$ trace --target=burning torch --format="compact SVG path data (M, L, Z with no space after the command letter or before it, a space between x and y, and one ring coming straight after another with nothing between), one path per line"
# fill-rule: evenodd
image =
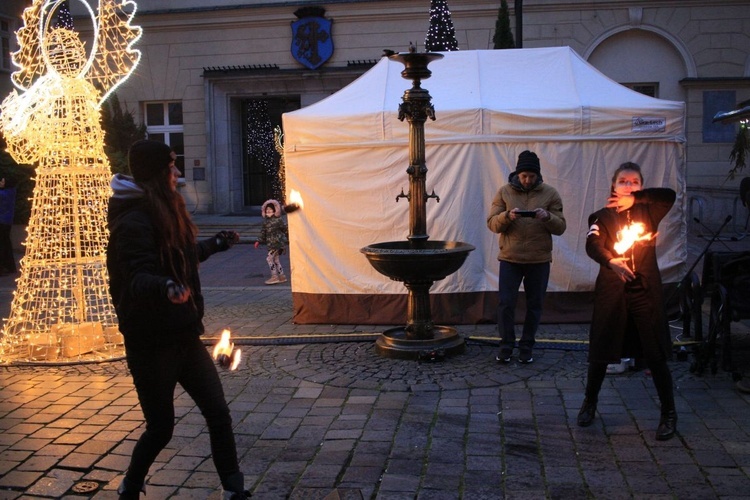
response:
M304 204L300 193L293 189L290 191L289 202L283 208L286 213L291 213L304 207Z
M646 233L645 225L639 222L635 222L624 227L619 231L617 233L617 240L614 245L614 249L619 255L623 255L629 250L631 250L630 259L633 273L636 272L635 260L633 251L636 242L643 241L648 241L654 238L656 234L650 233Z
M213 353L213 357L222 368L227 368L232 371L236 370L241 360L241 349L234 349L234 344L230 340L230 331L226 329L222 333L219 342L214 346Z

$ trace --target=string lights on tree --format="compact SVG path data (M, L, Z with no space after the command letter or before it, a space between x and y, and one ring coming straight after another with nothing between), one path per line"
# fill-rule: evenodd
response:
M55 28L62 28L70 30L74 30L73 18L70 12L69 8L69 4L67 0L62 2L56 12L56 21L54 25Z
M100 107L109 94L127 78L140 59L140 52L131 48L141 35L141 28L130 25L137 6L130 0L100 0L97 16L85 0L79 0L89 13L94 29L92 45L88 53L77 32L52 23L66 17L59 12L65 0L35 0L23 13L24 26L17 32L19 50L13 54L13 62L19 69L10 77L16 87L0 104L0 124L11 154L18 163L36 164L36 179L24 253L9 315L0 334L0 361L4 363L22 361L39 362L105 359L122 356L122 340L109 296L105 254L108 238L106 217L111 171L104 150L104 136L100 123Z
M274 158L274 134L268 110L268 102L263 99L254 99L249 102L247 116L247 152L250 159L264 172L268 175L271 183L271 197L283 203L283 190L278 168Z
M281 198L276 199L283 205L286 203L285 197L286 189L285 162L283 140L284 135L281 127L277 125L274 129L274 147L279 156L278 175Z
M431 0L430 9L430 22L425 41L425 51L429 52L442 51L458 51L458 45L450 12L446 0Z

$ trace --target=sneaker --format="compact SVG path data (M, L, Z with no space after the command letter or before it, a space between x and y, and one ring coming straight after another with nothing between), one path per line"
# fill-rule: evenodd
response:
M265 284L270 285L280 283L279 277L277 275L273 275L272 277L265 281Z
M623 358L620 363L611 364L607 365L606 374L621 374L625 372L631 365L631 358Z
M504 347L505 348L501 348L499 353L496 357L495 360L502 363L506 364L510 363L512 354L512 349Z
M519 357L519 362L524 364L528 364L533 362L532 350L528 348L526 349L521 349L521 351Z

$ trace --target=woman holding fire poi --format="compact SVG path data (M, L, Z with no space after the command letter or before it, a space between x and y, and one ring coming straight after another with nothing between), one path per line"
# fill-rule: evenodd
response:
M178 382L196 403L205 419L209 430L212 457L227 499L240 500L250 497L244 488L244 478L239 466L230 413L216 368L202 341L204 304L198 272L199 261L204 261L215 252L227 250L239 240L237 233L223 230L207 240L196 241L197 230L190 218L183 199L176 189L179 171L175 166L174 155L169 146L156 141L142 140L130 146L128 161L133 177L117 174L110 183L114 193L109 202L108 222L111 235L107 252L107 267L110 278L110 291L124 338L126 357L146 423L146 429L135 445L127 472L118 490L121 499L137 499L144 488L146 475L157 456L171 439L175 423L174 391Z
M656 440L668 440L675 435L677 419L674 401L672 377L667 362L671 352L671 339L663 300L662 283L655 250L657 226L675 203L676 192L668 188L655 188L643 189L643 178L639 165L627 161L616 170L612 179L611 194L606 207L589 216L589 229L586 240L586 254L601 265L595 286L593 318L590 331L589 362L585 398L577 419L578 425L584 427L591 425L595 417L599 393L609 363L619 363L621 358L643 358L651 372L661 406L661 415L656 434Z

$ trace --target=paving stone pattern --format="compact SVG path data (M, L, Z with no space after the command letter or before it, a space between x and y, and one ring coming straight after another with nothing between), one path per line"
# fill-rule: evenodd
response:
M207 345L226 326L242 343L243 361L237 372L220 371L232 414L247 487L257 499L599 499L722 499L747 498L750 491L750 395L738 392L729 372L691 374L690 360L670 362L675 377L679 435L671 441L658 442L653 438L659 417L658 400L646 369L606 377L596 420L590 428L579 428L574 421L582 401L587 353L581 346L539 342L531 365L495 363L496 343L486 339L497 335L492 325L460 326L459 330L467 342L466 353L441 361L423 362L387 359L376 355L372 340L359 340L346 334L367 335L384 331L386 325L293 325L289 284L264 286L264 255L248 245L208 261L202 268L207 306ZM0 499L31 498L114 498L135 442L143 429L142 415L124 360L93 364L0 366ZM179 387L175 397L177 421L174 437L150 471L146 498L219 499L221 490L211 459L206 424L190 398ZM587 325L543 325L538 338L585 341ZM9 300L12 287L0 282L0 301Z

